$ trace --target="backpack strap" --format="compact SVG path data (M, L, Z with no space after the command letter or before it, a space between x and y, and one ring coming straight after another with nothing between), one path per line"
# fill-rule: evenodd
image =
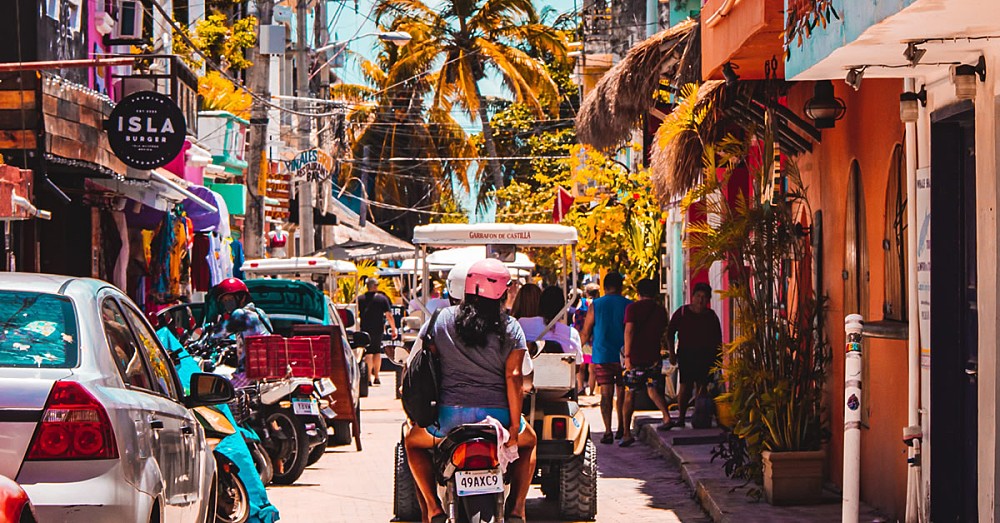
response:
M433 331L434 328L441 309L437 309L432 314L427 326L427 328L422 338L424 347L428 348L432 353L436 355L438 351L434 342Z

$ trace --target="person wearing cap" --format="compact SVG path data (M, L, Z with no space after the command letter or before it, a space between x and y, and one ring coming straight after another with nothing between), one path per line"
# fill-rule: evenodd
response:
M370 341L365 353L365 357L369 373L366 378L370 385L380 385L381 362L384 351L382 344L386 321L390 326L390 338L394 340L399 336L392 311L392 303L386 295L379 291L379 283L377 277L370 277L366 280L367 292L357 299L361 330L368 334Z
M523 523L525 502L535 470L536 435L522 416L523 394L523 378L522 369L527 347L523 331L517 321L506 314L505 305L510 278L508 269L498 260L486 259L474 263L465 275L464 297L459 305L441 309L433 323L425 325L419 336L430 335L438 352L441 379L438 423L427 428L413 426L404 438L408 461L420 494L418 498L426 521L437 522L447 520L436 496L436 484L430 450L452 429L462 424L477 423L490 416L508 428L510 436L505 445L518 447L518 459L511 463L508 473L511 480L511 493L508 500L506 521Z

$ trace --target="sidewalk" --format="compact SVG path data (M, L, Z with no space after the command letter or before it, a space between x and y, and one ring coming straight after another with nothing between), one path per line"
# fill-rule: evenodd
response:
M765 500L756 501L746 493L755 485L746 485L745 481L731 479L725 476L720 461L711 462L711 451L721 430L717 428L696 430L692 429L658 431L654 429L660 417L644 417L640 414L636 420L639 438L664 457L680 466L682 478L690 485L698 501L713 520L718 523L753 522L841 522L842 510L839 496L829 491L824 491L824 503L816 505L779 507L768 504ZM886 521L875 510L862 504L860 522Z

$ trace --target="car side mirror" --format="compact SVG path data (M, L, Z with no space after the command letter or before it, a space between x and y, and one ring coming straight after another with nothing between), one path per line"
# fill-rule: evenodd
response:
M231 382L227 379L217 374L201 373L195 373L191 375L190 384L190 392L185 399L184 404L189 408L226 403L232 400L235 396L235 391Z
M359 348L366 347L370 344L371 340L370 336L367 332L361 331L356 331L349 333L352 348Z

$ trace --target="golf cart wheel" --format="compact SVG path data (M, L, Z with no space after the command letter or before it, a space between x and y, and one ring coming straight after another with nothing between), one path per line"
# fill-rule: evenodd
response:
M597 511L597 477L596 448L592 440L588 439L583 453L565 462L560 469L559 494L559 510L561 518L567 520L584 520L591 521L595 520Z
M359 397L364 398L369 396L368 369L367 362L361 361L359 364Z
M395 451L394 492L393 509L397 521L418 521L421 517L420 507L417 498L418 492L411 472L409 468L403 443L399 442L396 446Z

